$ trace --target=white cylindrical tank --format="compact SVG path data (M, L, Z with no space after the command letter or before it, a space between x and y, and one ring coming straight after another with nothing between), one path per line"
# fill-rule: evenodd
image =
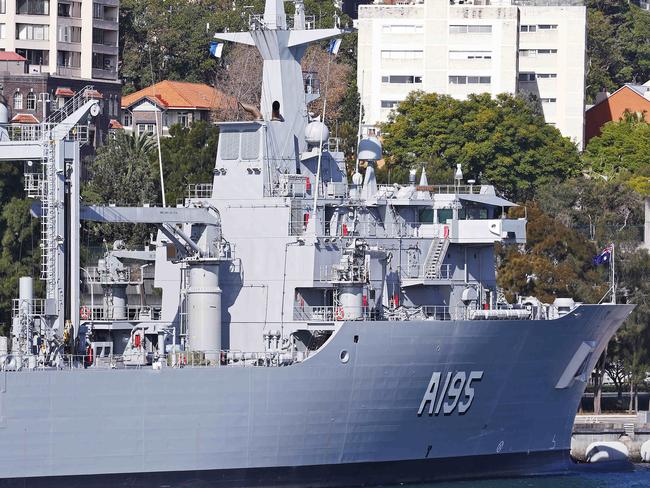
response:
M344 285L340 288L339 297L339 307L336 311L338 320L357 320L363 318L364 314L363 293L363 286L359 285Z
M112 285L112 290L113 319L122 320L127 318L127 289L126 285Z
M32 309L33 299L33 277L19 277L19 308L21 313L31 313Z
M204 353L207 360L213 362L219 359L221 347L221 290L219 286L219 264L212 262L198 262L190 264L189 273L189 287L187 291L187 318L190 350Z

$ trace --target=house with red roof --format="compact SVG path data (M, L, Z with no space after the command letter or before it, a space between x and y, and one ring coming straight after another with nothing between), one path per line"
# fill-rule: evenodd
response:
M204 84L165 80L126 96L122 97L122 124L127 131L136 131L141 134L155 134L156 124L160 125L160 135L168 136L170 127L177 124L187 128L193 121L209 121L214 120L214 114L235 106L235 100L214 87Z
M591 138L600 135L602 127L608 122L621 120L626 111L639 114L644 117L646 121L650 122L650 80L643 85L633 84L626 84L611 94L602 92L597 96L596 104L590 107L586 110L585 121L585 146Z

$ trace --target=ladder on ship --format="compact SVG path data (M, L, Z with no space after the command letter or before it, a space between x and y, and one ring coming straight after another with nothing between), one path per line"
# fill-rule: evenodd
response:
M423 274L422 279L429 280L439 279L441 276L441 269L443 261L449 246L449 238L440 238L436 237L433 241L427 254L423 268Z

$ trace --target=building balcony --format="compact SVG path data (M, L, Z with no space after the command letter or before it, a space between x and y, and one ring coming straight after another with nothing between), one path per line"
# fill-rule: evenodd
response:
M118 55L118 48L116 45L112 45L104 43L93 43L93 53L98 53L116 56Z
M92 71L92 77L95 79L100 79L117 80L118 74L116 69L109 70L105 69L93 68Z
M81 68L73 67L66 67L58 66L56 70L56 75L62 77L77 78L81 78Z
M99 29L115 31L119 31L119 23L116 17L115 20L103 18L93 18L93 27Z

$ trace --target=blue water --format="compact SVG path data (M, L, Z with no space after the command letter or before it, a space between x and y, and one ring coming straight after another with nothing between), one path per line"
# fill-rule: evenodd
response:
M601 472L579 472L571 475L547 477L502 479L498 480L471 481L417 485L410 485L414 488L650 488L650 465L635 465L633 471ZM406 485L385 488L407 488Z

